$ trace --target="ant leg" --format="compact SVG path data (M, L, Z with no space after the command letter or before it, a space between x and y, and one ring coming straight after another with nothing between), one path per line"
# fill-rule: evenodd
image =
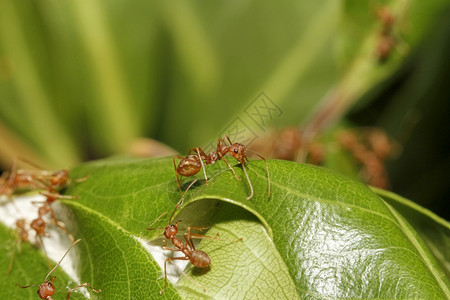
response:
M165 262L165 269L164 267L165 274L165 282L164 289L160 291L160 295L161 294L165 291L167 284L167 280L166 265L167 261L173 262L175 260L190 260L186 257L176 257L172 258L167 258ZM179 268L175 263L174 266L179 270L180 270L183 275L186 276L187 279L197 285L201 288L202 288L204 292L206 292L206 288L188 276L187 276L185 272Z
M233 144L230 139L228 135L224 135L223 140L222 138L223 142L225 138L227 139L230 145L232 145Z
M16 248L20 253L21 249L20 245L21 241L20 237L17 237L16 241L14 243L13 250L11 258L9 265L8 270L6 274L9 275L11 272L13 267L13 263L15 258Z
M88 179L89 175L87 175L81 178L74 179L74 180L76 183L80 183L86 181Z
M167 211L163 213L156 219L155 220L147 229L148 230L152 230L163 229L165 228L151 228L160 218L166 214L167 214Z
M101 291L101 289L96 290L88 283L84 283L82 284L81 284L75 287L70 289L67 295L66 299L68 300L70 299L70 295L73 291L82 287L88 287L93 291L96 293L102 292Z
M179 207L183 205L184 203L184 198L189 189L196 183L198 179L195 179L195 180L191 182L191 183L182 195L181 199L180 199L176 205L175 210ZM172 212L171 218L169 219L170 221L173 216L173 213Z
M43 241L40 235L36 235L37 238L39 242L40 243L47 260L48 265L51 269L52 267L52 266L48 257L47 252L44 245Z
M190 235L194 235L190 233L191 228L192 229L195 229L201 231L206 230L204 229L208 229L211 227L201 227L189 226L186 231L187 234Z
M200 151L205 155L203 151L200 147L198 147L195 149L201 164L203 171L205 179L205 182L207 186L208 184L208 179L206 173L206 169L202 158L201 155Z
M164 246L162 247L164 250L175 251L182 251L178 248L172 248Z
M200 162L201 166L202 167L206 183L208 186L208 179L206 173L205 165L203 161L204 160L206 160L207 156L204 152L200 147L196 147L198 148L191 148L188 154L188 157L193 152L196 154Z
M201 159L205 159L205 161L207 156L206 154L201 147L196 147L198 148L194 148L190 149L189 153L188 155L192 153L190 152L195 152L195 153L200 155L199 158Z
M173 262L175 260L189 260L188 258L184 257L177 257L173 258L167 258L164 263L164 280L165 280L164 284L164 288L160 291L160 294L164 293L165 289L166 291L167 283L167 263L168 261ZM178 249L177 249L178 251L180 250Z
M246 170L245 165L244 163L241 163L243 170L248 182L250 187L250 191L251 191L249 196L245 199L250 200L252 198L254 193L252 184L249 178L248 174Z
M227 164L228 167L232 172L235 177L238 181L241 181L241 178L237 176L237 175L234 170L224 157L223 156L221 157L223 161Z
M270 198L271 193L270 182L271 184L270 177L268 163L268 161L266 159L256 152L252 150L249 150L258 156L265 161L266 167L267 176L268 184L268 197ZM247 160L248 162L248 159Z
M63 199L72 200L79 199L79 196L77 195L63 195L58 193L54 193L46 191L41 191L40 194L47 197L48 198L53 198L50 200Z
M74 238L72 234L68 232L65 225L62 221L55 219L57 218L52 218L52 222L64 232L66 233L72 243L74 242Z
M195 227L191 226L187 228L187 232L185 234L184 232L185 239L188 245L189 246L190 246L192 250L195 250L195 247L192 241L192 239L205 239L218 241L227 242L232 242L243 241L243 239L239 238L235 240L226 240L219 238L219 233L218 233L214 236L210 236L199 234L190 233L190 228L194 229L202 231L202 230L210 228L208 227Z
M195 229L201 231L202 231L211 227L201 227L189 226L184 234L185 239L187 244L194 250L195 250L195 247L192 241L192 238L201 239L215 239L215 237L208 236L200 234L195 234L190 232L191 229Z
M176 178L178 186L180 193L182 192L181 189L180 181L178 172L177 171L176 161L174 160L179 159L183 159L184 157L177 155L176 154L173 158L173 163L176 176Z

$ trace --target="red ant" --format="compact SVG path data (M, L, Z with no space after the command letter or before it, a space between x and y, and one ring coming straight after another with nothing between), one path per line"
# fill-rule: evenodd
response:
M32 221L31 227L35 230L38 236L47 235L45 232L45 222L42 217L50 213L50 219L54 225L58 227L67 234L71 241L73 242L74 240L73 236L68 232L64 223L55 217L55 211L50 205L58 199L78 199L78 196L73 196L63 195L56 193L41 192L41 194L45 196L47 200L43 204L38 210L38 218ZM43 222L43 226L38 224L42 224ZM35 226L32 225L35 224Z
M379 61L385 61L389 56L397 43L393 33L394 25L396 19L392 12L386 7L380 7L375 12L377 17L380 21L382 26L378 41L376 52L376 56Z
M21 243L23 242L27 242L29 241L29 237L28 232L26 228L25 229L26 225L25 219L18 219L16 222L17 233L16 241L15 241L12 255L7 273L8 276L11 273L13 265L15 254L16 248L20 253L21 251Z
M246 153L247 149L243 144L237 143L232 143L229 137L226 134L221 140L219 137L217 145L216 152L212 152L208 155L199 147L190 150L186 157L176 155L173 159L177 182L180 191L181 193L181 187L178 175L188 177L196 175L202 168L207 185L208 183L208 179L206 173L205 165L212 164L221 159L224 160L228 167L239 181L241 180L224 157L228 153L240 162L250 187L250 194L247 198L247 200L251 199L254 193L253 188L244 164L249 163ZM250 150L264 160L266 164L268 183L268 197L270 197L270 178L267 160L259 154L251 150ZM177 167L176 163L176 159L181 159ZM229 144L227 144L225 140L227 140ZM196 154L191 154L192 151Z
M34 285L22 286L18 284L15 285L24 288L35 287L39 287L37 294L39 295L40 299L53 300L52 296L54 295L55 291L55 286L52 284L56 277L55 276L51 277L50 281L48 281L48 278L53 271L57 268L68 253L77 243L81 241L81 239L79 239L73 243L65 253L58 263L50 271L45 278L43 283L39 285ZM66 299L68 300L70 299L70 295L73 291L82 287L89 287L93 291L97 293L101 292L101 289L96 290L88 283L84 283L70 289L67 295Z
M41 170L39 171L21 170L17 170L17 174L26 176L32 180L33 180L36 187L46 190L50 192L55 192L70 183L69 171L65 169L60 169L62 170L52 171ZM77 182L81 182L86 180L87 176L74 180Z
M74 238L67 230L65 225L61 220L56 219L54 210L50 205L58 199L77 199L79 196L69 196L52 193L45 192L41 192L42 195L46 196L46 200L43 204L38 210L38 217L31 222L30 227L35 231L37 239L41 245L46 255L46 252L42 237L48 237L49 235L46 231L46 222L43 217L50 212L50 219L54 225L55 225L68 235L69 239L73 242Z
M34 179L30 174L19 174L16 165L16 160L14 159L12 163L10 171L5 171L0 178L0 195L3 195L7 196L8 200L11 200L11 196L15 193L17 189L26 188L31 189L38 188L42 187Z
M167 262L172 262L175 260L189 260L194 267L205 268L211 264L211 259L207 253L201 250L196 250L191 238L204 239L213 239L213 237L191 233L190 230L195 229L201 231L210 227L199 227L189 226L184 234L186 245L176 236L178 232L178 223L182 222L180 220L173 224L172 223L174 214L184 199L184 195L177 204L169 219L168 224L165 228L151 228L159 219L167 213L167 211L160 215L146 230L154 230L163 229L166 239L170 240L175 247L176 248L163 247L163 249L173 251L180 251L185 255L180 257L171 257L166 259L164 263L164 274L165 279L164 288L160 292L161 295L165 290L167 286L167 272L166 268ZM189 186L185 192L186 193L189 189L197 180L194 180Z
M5 195L9 198L19 189L23 188L28 189L39 189L46 190L50 192L55 192L70 183L69 171L64 169L55 171L39 170L25 170L16 168L16 159L14 159L10 171L3 173L0 179L0 195ZM87 175L86 177L74 180L77 182L81 182L87 179ZM21 159L25 162L39 169L39 167L28 161Z
M191 149L186 157L183 157L176 154L173 158L173 162L175 170L178 187L181 193L181 189L180 180L178 175L188 177L196 175L202 168L207 185L208 183L208 179L206 173L205 165L212 164L221 159L226 154L227 150L221 155L219 153L223 139L218 139L217 149L216 152L212 152L207 155L200 147L194 148ZM236 174L232 168L227 161L223 159L234 175L239 181L241 180ZM181 159L177 167L176 163L176 159ZM192 152L197 154L191 154Z

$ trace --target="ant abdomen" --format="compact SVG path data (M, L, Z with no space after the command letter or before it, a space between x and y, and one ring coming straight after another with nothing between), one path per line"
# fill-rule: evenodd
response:
M202 165L197 155L190 154L187 157L182 159L176 169L176 171L179 175L188 177L198 173L201 169Z
M211 263L211 260L208 254L205 252L201 250L195 250L191 252L190 252L188 256L190 261L195 267L204 268L208 267Z

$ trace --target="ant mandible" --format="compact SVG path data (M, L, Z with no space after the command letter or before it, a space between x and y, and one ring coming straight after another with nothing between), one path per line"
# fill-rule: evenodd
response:
M211 239L214 237L191 233L191 229L195 229L201 231L210 227L199 227L189 226L184 234L184 238L186 242L186 245L176 236L178 232L178 223L182 222L180 220L173 224L172 223L174 214L184 199L184 194L177 204L168 221L168 225L164 228L151 228L159 219L167 213L167 211L160 215L146 230L157 230L161 229L164 230L164 236L171 241L175 248L163 247L163 249L173 251L180 251L185 255L180 257L171 257L166 259L164 263L164 287L160 292L161 295L165 290L167 286L167 262L172 262L176 260L189 260L194 267L205 268L211 264L211 259L207 253L201 250L196 249L192 241L192 238L203 239ZM189 186L185 192L186 193L189 189L197 180L194 180Z
M243 144L237 143L232 143L229 137L226 134L222 139L218 139L216 151L206 155L204 151L199 147L190 150L190 151L186 157L178 156L179 155L174 156L173 161L178 187L181 193L180 179L179 179L178 175L187 177L195 175L203 168L204 177L207 185L208 183L208 179L206 173L205 165L212 164L221 159L225 162L234 175L239 181L241 180L236 174L234 170L225 158L225 154L229 154L239 161L241 164L245 175L250 187L250 195L245 199L249 200L252 198L254 193L252 184L246 171L245 164L249 162L246 153L248 150L253 152L265 161L268 181L268 197L270 197L270 177L267 160L259 154L246 148ZM176 159L181 159L177 167L176 163ZM229 144L227 144L225 140L227 140ZM196 154L191 154L193 152Z
M71 245L57 264L50 271L45 278L43 283L39 285L34 285L22 286L18 284L15 285L24 288L35 287L39 287L37 293L41 299L49 300L53 300L52 296L54 295L55 291L55 286L52 284L56 277L55 276L51 277L49 282L48 278L55 269L57 268L68 253L77 243L81 241L81 239L78 239ZM89 287L93 291L97 293L102 291L100 289L96 290L88 283L84 283L70 289L67 295L66 299L68 300L70 299L70 295L73 291L82 287Z

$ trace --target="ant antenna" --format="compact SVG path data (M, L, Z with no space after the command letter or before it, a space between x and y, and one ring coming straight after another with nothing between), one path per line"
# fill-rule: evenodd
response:
M195 180L191 182L187 189L186 189L178 203L177 202L176 208L182 206L184 203L184 198L186 194L189 190L198 180L199 179L195 179ZM173 216L173 212L169 220L170 221L169 224L171 221Z
M184 202L184 197L188 191L197 181L197 179L191 182L191 183L185 191L182 196L182 197L176 205L174 210L171 215L169 219L169 226L172 223L174 214L178 207L180 207Z
M193 180L183 194L181 199L180 199L176 205L174 210L171 215L169 219L168 224L169 225L172 223L174 214L178 207L180 207L184 202L184 198L189 189L199 180L197 179ZM163 213L147 228L147 230L151 230L166 229L164 228L151 228L161 217L168 213L167 211Z
M37 164L29 160L24 157L20 156L17 156L16 159L21 161L37 169L44 170L44 168L43 168Z
M167 214L167 211L163 213L156 219L155 220L147 229L147 230L151 230L166 229L164 228L151 228L160 218L166 214Z
M271 194L270 181L270 176L269 172L268 163L266 159L258 153L250 149L247 149L247 151L250 151L258 156L265 161L266 167L267 176L268 182L268 196L270 199ZM245 171L247 178L248 179L247 173Z
M47 281L48 278L53 271L57 268L68 253L75 245L81 241L81 239L79 239L75 241L68 249L60 260L47 275L48 276L46 276L44 281Z

